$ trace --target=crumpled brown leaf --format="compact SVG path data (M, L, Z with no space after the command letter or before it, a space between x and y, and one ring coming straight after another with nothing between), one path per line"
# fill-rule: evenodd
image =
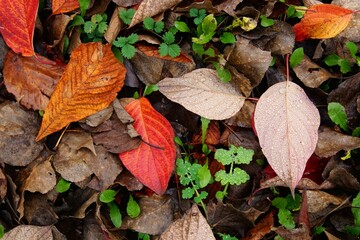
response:
M211 240L215 240L213 233L209 225L204 217L199 210L198 205L194 204L186 213L182 218L172 223L160 237L160 240L171 240L175 239L179 240L202 239Z
M137 24L141 22L147 17L152 17L159 13L161 13L170 8L181 2L181 0L165 0L161 1L153 0L143 0L140 4L137 10L134 15L130 24L129 27L132 27Z
M173 202L171 198L167 195L160 196L155 194L150 197L142 197L138 203L140 207L141 211L140 215L137 218L133 219L128 216L124 217L121 229L132 229L132 230L153 235L158 235L164 232L167 228L173 221Z
M107 42L111 44L116 38L123 26L123 22L120 20L119 15L119 11L124 8L116 7L112 15L107 29L104 35L104 39L105 38Z
M2 201L5 197L7 193L7 180L5 175L4 174L3 170L0 167L0 201Z
M61 66L46 58L41 56L26 57L16 54L12 51L9 51L5 58L3 73L4 73L4 82L7 89L10 93L14 94L17 100L22 105L29 109L38 110L44 110L49 102L49 99L54 89L64 70L64 66ZM40 62L41 61L46 62L47 64Z
M358 14L354 14L349 24L346 29L337 36L337 37L341 38L345 38L349 40L349 41L358 42L360 41L360 15ZM360 3L359 1L347 0L333 0L331 4L340 6L351 10L356 11L360 9Z
M12 166L25 166L34 160L39 155L43 148L43 144L34 142L39 126L39 117L32 111L24 111L19 105L15 103L3 102L0 106L0 162L8 164Z
M65 240L66 238L63 234L58 231L55 226L49 225L51 226L41 226L25 225L21 225L12 229L3 236L2 240L26 239L37 240Z
M24 210L25 208L24 214L24 218L26 222L32 225L45 226L54 224L57 222L58 218L57 214L54 211L52 204L48 199L48 197L49 196L38 193L26 193L25 197Z
M334 155L341 150L352 150L358 148L360 148L360 138L347 135L344 134L327 127L321 127L319 130L319 135L317 145L314 153L320 157L329 157Z

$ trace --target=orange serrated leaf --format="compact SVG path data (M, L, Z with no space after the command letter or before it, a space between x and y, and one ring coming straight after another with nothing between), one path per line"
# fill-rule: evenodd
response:
M176 153L175 149L174 136L173 130L168 120L159 113L152 107L150 102L145 98L140 98L139 100L135 100L126 106L125 109L134 119L134 128L141 136L143 141L141 143L138 148L125 152L119 154L119 157L127 169L140 181L146 186L158 194L162 194L166 191L171 174L174 167Z
M57 14L69 12L78 8L79 8L79 1L77 0L53 0L52 3L52 11L54 15Z
M33 44L33 38L35 26L35 22L38 10L39 0L0 0L0 31L7 45L16 53L20 53L24 56L31 56L35 55Z
M316 39L323 39L330 38L334 37L344 30L350 22L353 12L352 10L329 4L318 4L310 7L306 12L300 23L294 25L293 29L296 35L295 40L298 41L302 41L309 38Z
M125 67L116 59L111 50L111 46L98 43L82 44L73 51L69 62L51 97L43 118L40 130L36 139L38 141L46 136L63 128L69 123L77 121L97 112L105 108L113 101L123 85L126 72Z
M188 62L192 63L192 59L187 56L183 53L179 53L181 54L177 57L173 58L167 55L166 56L162 56L160 55L157 47L155 46L143 45L139 44L136 46L138 50L145 54L146 56L155 57L161 59L172 61L185 63Z

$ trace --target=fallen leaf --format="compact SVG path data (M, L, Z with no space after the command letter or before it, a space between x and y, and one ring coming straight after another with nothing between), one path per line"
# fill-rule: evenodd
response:
M175 159L175 147L173 130L169 122L151 106L150 102L145 98L140 98L139 100L135 100L128 104L124 109L135 119L134 126L135 130L141 135L142 141L138 148L125 152L119 154L119 157L127 169L146 186L158 194L162 194L166 191L171 174L174 167Z
M254 45L247 39L240 37L237 41L234 46L227 47L224 51L225 59L227 59L229 64L233 66L246 77L250 80L252 88L258 86L265 74L271 63L272 59L271 52L262 50Z
M243 105L245 100L230 84L222 82L219 78L216 71L208 68L200 68L202 69L197 69L178 78L166 78L159 82L158 84L160 92L172 101L180 104L188 110L208 119L215 120L223 120L231 117L239 111Z
M39 0L18 0L14 1L10 0L2 0L0 3L0 32L6 43L15 53L20 53L24 56L31 56L35 55L33 44L33 38L35 26L35 22L37 15Z
M238 4L242 2L244 0L227 0L216 6L216 7L219 11L223 11L230 15L231 16L235 18L237 17L236 11L235 10Z
M220 129L219 122L215 121L211 121L206 131L205 139L205 143L211 145L215 145L219 144L220 138ZM201 144L202 142L202 133L200 128L200 131L196 134L194 134L191 140L191 144Z
M301 62L294 68L293 69L297 77L308 87L315 88L319 87L322 83L326 81L330 78L334 78L336 77L323 68L316 64L306 55L305 54Z
M166 195L161 196L153 195L150 197L144 197L140 199L138 203L140 207L141 211L140 215L134 219L127 216L123 219L123 223L120 229L131 229L138 232L146 233L152 235L159 235L165 231L173 221L173 213L174 209L173 202L170 196Z
M2 239L3 240L25 239L37 240L41 240L45 239L50 240L64 239L66 237L60 233L56 228L55 226L42 226L24 225L20 225L7 232L6 232Z
M266 234L270 233L274 225L274 213L275 212L271 211L255 225L255 227L248 231L246 237L244 238L241 239L243 240L262 240L265 236Z
M19 103L29 109L38 110L44 110L49 102L49 99L54 89L64 70L64 67L42 56L32 57L23 57L10 50L5 57L3 73L4 75L4 82L8 91L14 95ZM44 62L49 63L49 64L42 63Z
M308 209L309 213L314 213L322 211L328 206L331 204L336 205L336 206L341 204L347 199L345 198L332 195L323 191L315 190L307 190L308 205Z
M319 130L319 136L317 144L315 151L316 155L320 156L321 157L329 157L334 155L341 150L352 150L358 148L360 148L360 138L347 135L336 131L330 128L325 127L321 127ZM336 139L336 141L333 140Z
M239 112L235 115L227 120L226 121L227 124L231 126L235 126L242 127L250 128L252 127L252 123L251 123L254 111L255 111L255 107L256 105L252 101L246 100L243 106Z
M46 160L33 167L29 170L28 176L23 182L22 191L37 192L44 194L50 191L55 187L56 183L56 175L54 170L49 160Z
M309 230L305 225L301 224L298 228L292 229L287 229L282 226L275 229L275 232L280 235L283 239L300 240L311 240Z
M314 151L318 138L318 130L320 123L320 116L317 109L307 96L301 87L291 82L287 81L278 83L271 86L260 98L255 109L254 120L256 130L262 150L270 165L281 179L287 184L293 193L303 174L307 161Z
M120 19L119 16L119 11L123 9L124 8L116 7L112 15L107 29L104 35L104 37L108 43L112 43L116 38L122 28L123 28L124 24Z
M44 147L43 144L37 143L34 140L39 124L39 117L33 112L23 110L18 104L14 103L5 102L0 104L0 162L13 166L25 166L33 161L40 153Z
M79 8L79 1L77 0L52 0L52 11L53 15L69 12L74 10L78 8Z
M106 108L97 112L97 113L91 115L82 120L78 121L81 123L85 122L84 123L93 128L95 128L97 127L106 121L112 116L113 112L113 108L111 105Z
M181 2L181 0L165 0L161 2L154 0L143 0L140 4L133 17L129 26L129 28L130 28L137 24L141 22L147 17L152 17L159 13L161 13L170 8Z
M3 170L0 167L0 201L4 200L5 197L7 193L7 180L5 175L4 174Z
M137 75L141 81L147 85L159 83L158 82L162 79L166 77L179 77L195 69L195 64L192 58L182 53L178 57L174 58L168 57L170 56L161 57L158 52L158 48L154 46L140 45L139 43L135 56L131 60L131 62ZM151 68L148 67L151 66Z
M46 226L51 225L57 223L58 219L58 217L54 211L53 208L52 204L49 200L48 202L48 197L49 196L38 193L33 193L29 194L27 193L25 197L25 202L24 206L25 210L24 218L27 223L31 225Z
M215 240L213 233L209 225L204 217L199 210L197 205L193 203L193 206L186 213L182 218L172 223L169 227L165 232L160 235L160 240L187 239L198 239Z
M296 35L295 40L298 41L302 41L309 38L316 39L321 39L332 38L336 36L346 28L349 23L354 12L351 10L340 7L335 5L327 4L320 4L318 5L314 5L307 9L307 10L300 22L293 27L294 31Z
M46 28L48 36L48 41L51 45L49 46L53 47L58 46L59 51L63 53L64 45L63 47L64 43L63 40L66 33L67 27L71 20L72 21L77 14L78 13L75 13L70 16L63 14L53 16L47 21Z
M115 98L118 91L122 88L125 76L126 70L122 64L116 59L111 50L111 46L98 43L88 43L81 45L72 52L70 60L50 99L50 101L45 111L40 130L36 139L38 141L50 134L60 130L68 124L79 120L97 112L107 107Z
M360 15L358 14L354 14L349 24L338 36L340 38L346 39L346 40L355 42L359 42L360 40ZM334 0L330 3L347 9L352 10L355 12L360 9L360 4L358 1L344 0Z
M122 186L127 187L125 188L129 191L138 191L142 189L143 189L144 185L135 177L130 172L125 169L121 172L120 176L116 179L116 183L120 184Z
M141 2L143 0L111 0L119 6L124 7L130 7L135 5Z

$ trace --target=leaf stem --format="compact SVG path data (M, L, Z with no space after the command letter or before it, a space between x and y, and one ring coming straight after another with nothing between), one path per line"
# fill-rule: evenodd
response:
M200 203L204 211L206 219L208 219L208 216L205 204L204 203L201 199L200 202ZM192 180L191 183L191 184L195 192L195 193L198 197L200 196L199 192L198 192L196 187L193 182Z

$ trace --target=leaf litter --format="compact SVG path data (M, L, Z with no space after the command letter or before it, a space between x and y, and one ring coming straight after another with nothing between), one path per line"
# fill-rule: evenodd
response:
M356 239L357 220L355 195L360 191L358 163L360 126L359 73L359 3L350 0L318 1L290 1L272 3L251 0L189 1L171 0L161 3L152 0L134 1L71 1L53 0L51 5L38 5L37 1L26 2L28 9L21 0L4 2L0 12L0 37L9 46L0 46L1 71L0 78L0 193L1 206L0 229L5 228L3 239L148 239L149 235L162 239L280 239L332 239ZM185 199L181 194L185 188L179 180L175 163L177 157L201 168L197 176L203 188L193 187L202 193L192 199ZM250 164L223 165L213 158L218 149L241 147L254 150L254 157ZM222 186L220 182L211 182L217 172L241 167L249 176L249 180L241 185ZM119 36L126 37L138 33L139 41L134 44L134 58L124 59L112 43ZM286 199L290 215L286 218L296 224L290 230L271 202L275 198ZM305 54L286 77L286 56L302 46ZM181 50L178 57L163 56L157 49L165 44L171 51L173 43ZM332 122L334 111L327 111L329 102L342 104L342 119ZM150 16L156 24L164 25L163 33L144 28L143 21ZM140 214L136 218L127 208L130 197L140 205ZM99 194L112 189L116 195L111 203L100 202ZM211 33L202 19L212 14L216 20L216 31ZM302 203L296 208L291 208L291 194L301 195ZM54 190L63 181L68 181L71 189L61 193ZM327 65L324 58L337 53L339 61L334 65ZM94 25L101 32L85 33L84 23ZM209 41L201 46L193 45L192 38ZM263 19L273 20L273 26L263 27ZM122 221L121 228L114 227L114 219ZM226 194L222 199L216 197L219 190ZM97 17L106 15L104 22L97 22ZM348 70L344 72L343 63L348 60ZM229 83L222 80L228 74L231 79ZM209 125L206 130L202 123L209 120ZM255 24L253 28L246 28L249 23ZM174 35L174 41L169 41L169 35ZM223 37L232 35L232 41ZM124 12L128 19L123 21Z

